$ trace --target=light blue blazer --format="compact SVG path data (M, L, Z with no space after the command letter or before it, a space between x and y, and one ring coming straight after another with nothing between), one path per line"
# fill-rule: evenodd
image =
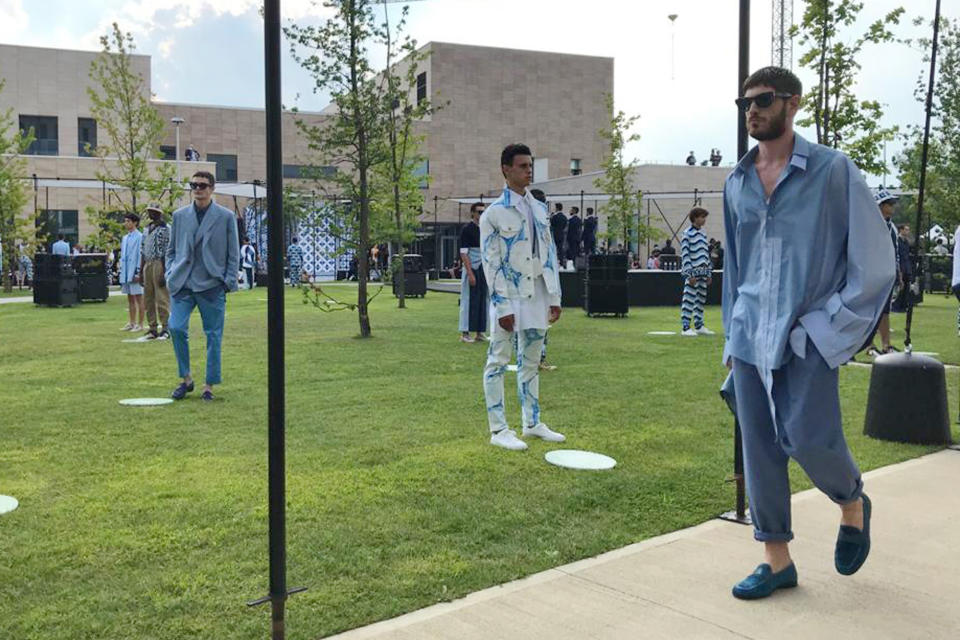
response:
M212 202L203 219L202 224L198 226L193 203L174 212L170 240L166 254L166 269L165 276L170 295L176 295L186 285L191 271L195 245L200 245L200 255L209 274L220 278L227 291L238 291L239 245L236 217L229 209Z
M119 280L120 284L132 283L135 276L140 276L142 233L137 229L135 229L124 236L121 247L121 256L119 268Z

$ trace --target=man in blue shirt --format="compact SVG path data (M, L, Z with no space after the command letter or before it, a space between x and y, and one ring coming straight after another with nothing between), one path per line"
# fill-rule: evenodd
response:
M52 244L51 253L54 255L59 255L70 256L70 245L65 240L63 234L58 234L58 241Z
M835 550L835 568L846 576L858 571L869 553L871 503L862 490L861 476L844 439L841 422L837 368L861 348L876 326L894 282L893 249L886 226L857 167L839 151L808 142L792 130L802 91L800 81L789 70L769 66L754 73L744 82L744 95L736 101L745 113L748 133L760 143L743 157L726 181L724 191L724 221L727 250L723 278L724 363L731 369L738 417L742 429L746 481L756 540L764 542L764 563L732 589L735 597L746 599L763 598L777 589L797 585L797 573L787 546L792 538L788 460L795 459L819 489L841 507L840 529Z

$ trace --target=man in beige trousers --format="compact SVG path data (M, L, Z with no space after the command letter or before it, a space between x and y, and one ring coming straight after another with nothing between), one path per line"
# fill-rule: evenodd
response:
M170 298L165 279L165 255L170 239L170 229L163 219L163 210L158 206L152 205L146 208L151 222L145 230L141 253L142 261L141 271L144 290L144 301L149 329L145 336L148 340L169 338L168 327L170 308Z

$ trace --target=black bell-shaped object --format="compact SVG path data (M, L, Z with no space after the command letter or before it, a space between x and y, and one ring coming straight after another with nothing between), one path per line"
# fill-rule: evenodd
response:
M933 358L909 352L895 353L878 356L873 363L865 419L864 434L879 439L920 444L951 444L951 436L946 393L945 370L943 364Z

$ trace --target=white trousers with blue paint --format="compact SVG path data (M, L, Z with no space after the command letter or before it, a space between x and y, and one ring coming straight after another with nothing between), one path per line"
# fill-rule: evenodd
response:
M504 406L504 376L514 348L514 336L516 336L517 364L517 389L522 411L522 425L531 428L540 422L539 387L539 366L546 329L525 329L515 332L507 332L497 324L493 328L483 375L483 383L488 420L491 432L499 431L508 427Z

